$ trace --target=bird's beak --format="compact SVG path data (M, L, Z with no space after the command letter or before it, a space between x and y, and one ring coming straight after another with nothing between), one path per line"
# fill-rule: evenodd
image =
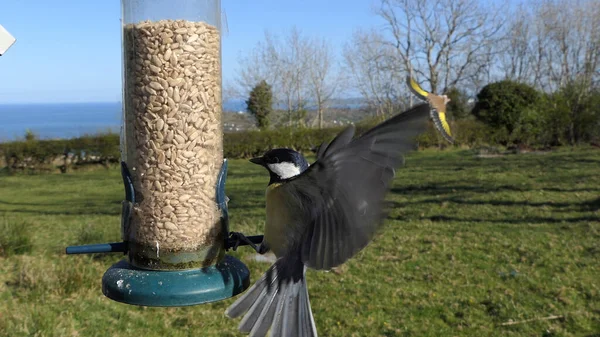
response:
M250 158L250 162L263 166L264 166L264 161L263 157L256 157L251 159Z

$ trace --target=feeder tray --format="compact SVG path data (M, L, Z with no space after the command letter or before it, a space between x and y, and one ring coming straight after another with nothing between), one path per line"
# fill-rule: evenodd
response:
M176 271L155 271L138 269L130 265L126 260L122 260L110 267L105 273L102 279L102 290L104 295L116 301L130 304L146 306L186 306L207 303L227 299L244 291L249 286L249 272L246 266L234 257L227 255L218 265L200 269Z

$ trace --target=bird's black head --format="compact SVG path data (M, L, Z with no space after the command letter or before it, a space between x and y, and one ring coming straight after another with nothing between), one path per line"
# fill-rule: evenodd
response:
M279 148L268 151L261 157L251 158L251 162L265 167L269 171L271 178L269 184L275 183L287 179L291 178L301 173L308 168L309 165L305 158L299 153L293 150L285 148Z

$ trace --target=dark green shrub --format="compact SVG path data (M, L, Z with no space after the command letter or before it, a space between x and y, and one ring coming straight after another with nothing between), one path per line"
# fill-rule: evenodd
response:
M474 107L472 112L478 119L494 129L505 129L510 139L511 135L517 126L521 118L521 114L527 109L536 108L540 102L540 94L532 87L528 85L507 80L502 81L489 84L483 88L477 96L477 102Z

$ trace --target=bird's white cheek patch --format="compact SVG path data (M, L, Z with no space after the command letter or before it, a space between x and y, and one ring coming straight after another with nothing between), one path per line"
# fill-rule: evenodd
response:
M300 174L300 168L293 164L294 163L283 162L282 163L268 164L269 169L283 179L287 179L297 175Z

